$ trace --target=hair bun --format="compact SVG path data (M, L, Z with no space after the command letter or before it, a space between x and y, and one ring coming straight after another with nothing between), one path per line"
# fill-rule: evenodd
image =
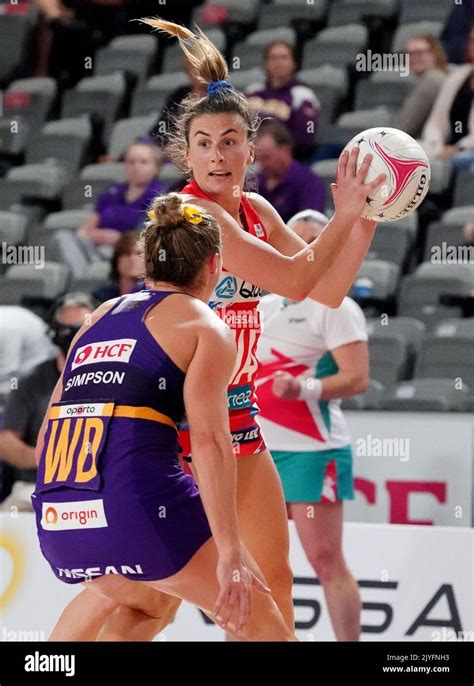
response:
M182 208L182 199L180 195L176 193L170 193L165 196L156 198L153 202L148 215L153 222L157 224L159 228L163 229L170 228L174 228L183 221Z

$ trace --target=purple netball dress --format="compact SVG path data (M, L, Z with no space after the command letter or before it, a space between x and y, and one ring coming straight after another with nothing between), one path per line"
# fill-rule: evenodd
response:
M147 311L174 293L146 290L122 297L106 314L86 331L71 349L64 371L62 400L51 407L38 472L36 491L32 497L42 552L57 577L67 583L76 583L106 574L119 574L134 580L159 580L177 573L212 535L194 479L183 473L178 460L177 424L184 416L183 387L185 375L172 361L149 332L144 322Z

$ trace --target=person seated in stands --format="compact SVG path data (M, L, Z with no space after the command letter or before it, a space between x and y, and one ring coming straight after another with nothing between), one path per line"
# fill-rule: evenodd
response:
M461 64L468 61L467 57L469 50L470 31L474 26L474 0L464 0L462 3L456 0L448 17L440 37L448 58L449 63L457 64Z
M262 124L259 131L256 145L257 159L262 170L258 176L258 192L270 202L285 222L292 216L302 210L311 209L324 212L325 204L325 189L322 180L308 168L293 158L293 143L291 135L284 125L276 121L269 121Z
M84 322L86 317L92 313L95 308L90 298L84 293L71 293L61 297L54 306L50 318L50 336L57 349L56 356L39 364L19 380L18 385L7 397L4 412L3 427L0 433L0 459L14 468L15 481L11 493L2 503L1 509L8 510L15 508L20 511L32 511L30 498L35 488L36 470L34 451L39 431L54 388L64 366L68 349L72 339Z
M416 139L421 135L422 129L431 111L440 88L448 71L446 55L440 42L434 37L427 35L418 35L408 39L404 51L409 57L410 72L417 78L413 89L404 101L400 110L395 116L391 124L395 128L401 129Z
M158 147L152 142L139 141L131 145L126 152L124 158L127 179L127 183L112 185L99 197L95 209L78 230L78 236L87 239L97 246L106 245L112 246L116 244L122 233L136 227L140 227L146 219L146 210L153 198L165 191L165 185L156 178L161 167L161 153Z
M33 367L54 355L54 347L47 335L45 322L35 314L20 306L2 305L0 309L0 397L6 395L12 388L16 388L20 376L30 371Z
M289 43L280 40L271 42L266 48L265 55L265 62L266 82L254 84L246 88L246 96L262 117L270 117L275 118L286 125L294 140L294 155L297 160L304 162L308 162L314 154L316 149L315 136L319 118L320 104L313 90L295 77L297 66L294 47Z
M143 253L140 238L140 234L136 231L127 231L121 235L115 247L111 261L110 282L96 289L93 294L95 300L101 303L113 298L141 289L143 285L144 274L145 270Z
M468 60L465 64L455 67L446 78L439 92L431 113L423 129L421 142L428 155L436 159L451 159L456 170L470 166L474 161L474 33L474 27L470 32L467 55Z

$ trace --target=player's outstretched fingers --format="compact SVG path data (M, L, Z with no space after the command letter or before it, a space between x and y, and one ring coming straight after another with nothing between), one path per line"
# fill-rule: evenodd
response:
M357 161L359 153L359 147L355 146L350 152L347 164L346 171L346 175L352 178L357 178Z
M387 177L385 173L381 174L373 181L366 186L368 193L369 193L376 189L377 188L386 181Z
M336 180L339 181L344 179L346 175L346 170L347 164L349 157L349 153L346 149L340 156L338 163L336 175Z
M373 155L370 153L366 154L358 172L357 177L361 184L364 184L368 172L370 167L370 165L373 159Z

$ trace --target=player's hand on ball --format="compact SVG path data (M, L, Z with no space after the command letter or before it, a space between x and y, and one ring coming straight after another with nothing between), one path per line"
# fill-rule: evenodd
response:
M275 396L284 399L297 399L301 390L301 383L293 376L287 372L279 371L273 375L273 381L272 390Z
M340 156L337 170L336 183L331 185L331 190L334 202L336 216L349 223L353 223L360 218L365 208L366 200L386 179L386 174L380 174L370 183L364 183L373 157L370 153L366 155L358 171L357 170L357 162L359 151L359 147L354 147L350 153L346 150Z

